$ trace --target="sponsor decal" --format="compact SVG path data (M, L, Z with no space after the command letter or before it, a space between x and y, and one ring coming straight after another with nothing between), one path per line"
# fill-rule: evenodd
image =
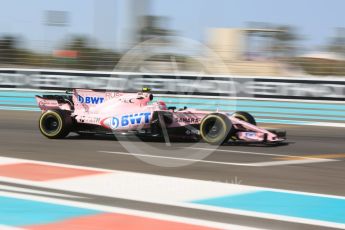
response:
M122 98L118 100L121 102L124 103L134 103L135 102L135 98Z
M119 92L106 92L105 95L105 100L109 100L115 98L117 98L123 96L123 94Z
M102 104L104 102L104 98L102 97L97 97L87 96L83 97L79 95L78 96L78 100L80 103L87 104Z
M256 133L254 132L246 132L245 135L245 137L251 139L256 138Z
M80 116L82 117L77 117L77 121L81 123L85 123L98 124L100 123L101 119L100 117L94 117Z
M85 122L89 123L98 124L99 123L101 119L98 117L92 117L85 119Z
M132 125L148 124L150 122L151 112L145 112L143 113L138 113L125 115L118 117L112 117L108 119L108 127L110 127L112 129L124 128L129 126Z
M120 123L118 118L117 117L113 117L112 119L111 117L110 128L113 129L117 129L119 125L119 123Z
M193 130L188 130L186 131L186 135L200 135L200 131L196 129L191 129Z
M45 109L51 107L55 107L59 106L58 102L54 100L40 100L39 103L39 107L43 109Z
M201 119L200 118L188 117L179 117L175 119L175 122L180 123L184 123L197 124L201 122Z

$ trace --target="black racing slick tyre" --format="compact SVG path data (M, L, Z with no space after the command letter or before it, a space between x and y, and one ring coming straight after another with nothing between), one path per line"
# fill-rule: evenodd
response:
M72 119L70 115L70 112L62 110L49 110L41 115L39 119L39 129L42 134L46 137L50 139L60 139L64 138L68 135L71 130L72 124Z
M220 145L228 141L231 136L234 133L234 129L230 120L226 115L222 114L215 113L213 114L208 115L201 121L200 128L200 134L203 140L208 143L214 145Z
M249 123L249 124L256 125L257 125L255 118L250 114L247 112L238 111L233 114L233 118L234 117L238 119L242 120Z

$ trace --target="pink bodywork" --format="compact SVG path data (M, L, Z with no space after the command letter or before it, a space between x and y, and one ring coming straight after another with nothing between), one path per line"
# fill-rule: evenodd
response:
M127 93L107 91L99 91L83 89L74 89L72 97L72 102L59 102L54 99L45 99L36 95L37 102L42 112L49 110L56 110L58 109L71 111L73 116L78 123L85 124L89 124L102 126L110 131L123 132L134 131L149 128L151 123L154 112L159 111L172 112L173 122L166 125L166 128L172 128L193 125L199 125L204 117L209 114L214 113L214 111L203 111L192 109L188 109L177 111L168 109L164 102L160 101L151 103L153 97L151 93L146 92L132 93ZM236 129L241 130L236 134L238 139L250 142L260 142L264 141L271 142L279 142L284 141L275 134L266 130L236 118L227 113L217 112L225 115L229 118Z

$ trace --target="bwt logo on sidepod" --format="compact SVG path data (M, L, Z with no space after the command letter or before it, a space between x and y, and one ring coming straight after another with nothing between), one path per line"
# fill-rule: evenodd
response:
M78 100L80 103L91 104L102 104L104 102L104 98L102 97L91 97L89 96L83 97L79 95L78 96Z
M116 129L120 127L126 127L130 125L137 125L144 124L148 124L150 121L151 112L145 112L147 113L134 114L124 115L119 119L118 117L114 117L110 118L110 125L109 125L111 129Z

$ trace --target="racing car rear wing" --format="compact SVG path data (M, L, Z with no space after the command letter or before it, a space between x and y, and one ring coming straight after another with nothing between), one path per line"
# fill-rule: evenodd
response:
M73 103L71 102L71 98L70 96L56 95L43 95L42 97L37 95L35 97L39 107L42 111L43 112L44 112L48 110L54 110L58 109L63 110L67 110L69 111L73 109Z

